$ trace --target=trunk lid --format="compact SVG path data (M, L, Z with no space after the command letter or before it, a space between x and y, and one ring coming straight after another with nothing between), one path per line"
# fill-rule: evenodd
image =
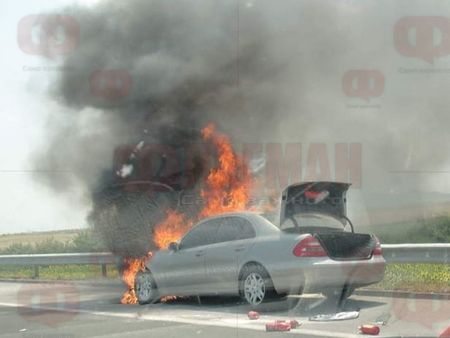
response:
M282 196L280 214L280 224L283 224L286 219L302 213L321 213L333 216L346 223L346 192L351 184L336 182L306 182L304 183L294 184L289 186L283 191Z
M346 210L346 194L350 184L337 182L321 182L308 182L290 185L283 191L282 196L280 214L280 227L286 220L306 215L310 217L314 214L321 214L326 215L338 220L344 225L348 222ZM375 248L377 241L375 237L369 234L363 234L351 232L344 232L344 228L334 231L325 227L314 226L308 227L297 226L297 227L286 229L287 232L300 233L308 233L315 237L331 259L338 260L359 260L370 259Z

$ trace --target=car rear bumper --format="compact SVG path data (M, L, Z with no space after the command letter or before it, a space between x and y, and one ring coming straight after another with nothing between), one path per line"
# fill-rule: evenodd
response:
M375 256L367 260L356 260L338 261L327 258L302 258L295 261L286 262L270 269L272 278L276 291L281 293L288 292L295 292L302 288L308 291L320 291L321 289L333 287L341 287L345 285L349 285L357 287L369 285L381 281L384 277L386 263L382 256Z
M307 270L305 274L305 278L306 286L310 289L316 289L326 287L341 286L345 285L362 286L373 284L380 281L384 278L386 262L382 256L375 256L368 260L350 261L336 261L329 259L322 262L317 262L313 264L312 268Z

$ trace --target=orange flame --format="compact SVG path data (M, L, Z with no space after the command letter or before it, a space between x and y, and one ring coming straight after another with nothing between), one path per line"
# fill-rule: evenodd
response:
M206 187L202 189L201 194L206 203L203 209L200 213L200 217L206 217L225 212L241 211L246 209L249 201L250 196L251 176L246 163L243 158L239 156L235 153L228 137L223 134L217 133L213 124L210 124L202 130L202 135L205 140L211 141L216 148L218 153L218 168L212 170L207 177Z
M134 287L136 274L140 271L144 271L145 266L148 261L152 256L151 251L147 255L141 258L124 258L124 264L125 266L122 275L122 279L128 288L128 289L122 296L120 300L121 304L136 304L138 301L135 292Z
M202 136L205 141L211 142L217 151L218 161L218 167L210 171L206 179L204 186L201 190L200 194L204 201L204 206L199 214L200 218L212 216L220 213L246 210L250 199L250 191L252 183L251 176L244 158L237 155L232 146L229 138L225 135L217 132L213 124L208 124L202 131ZM178 241L193 225L196 219L192 219L185 215L173 210L167 210L165 220L154 227L153 240L156 246L160 249L164 249L168 247L170 243ZM122 296L121 303L126 304L133 304L138 301L134 292L134 286L135 276L137 272L144 269L146 263L151 256L151 252L149 255L140 259L125 259L127 265L122 277L125 283L128 287L128 291ZM173 299L169 297L168 300Z
M244 159L236 154L229 139L225 134L217 133L214 124L208 124L202 131L202 136L204 140L212 143L217 151L218 157L218 167L210 172L206 179L205 186L201 191L201 196L204 200L205 204L199 214L200 218L206 217L226 212L245 210L249 201L249 193L251 185L251 176ZM167 248L170 243L177 241L191 228L195 220L189 219L187 216L172 210L168 210L166 219L155 227L153 239L158 248L162 249Z
M184 234L187 230L191 228L193 222L187 219L184 215L172 210L168 210L166 213L167 216L164 221L158 224L154 229L154 233L153 240L156 245L159 249L166 249L171 242L175 242L179 240Z

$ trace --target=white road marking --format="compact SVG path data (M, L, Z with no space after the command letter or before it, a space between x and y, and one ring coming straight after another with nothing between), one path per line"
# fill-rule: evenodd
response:
M162 313L155 314L143 313L143 310L136 313L111 312L101 311L96 311L81 309L62 309L57 307L45 306L40 306L40 309L47 311L60 311L74 313L123 318L156 321L180 323L186 324L232 328L247 329L261 331L265 331L265 320L252 321L246 318L246 316L236 314L228 317L222 317L215 315L211 316L211 314L179 315L173 313L170 315L160 314ZM356 334L340 333L333 331L306 329L301 327L290 332L305 335L321 337L350 338L361 338L361 336ZM0 306L9 307L29 307L29 305L16 303L0 302ZM270 321L281 318L280 317L262 316ZM203 319L196 319L199 317Z

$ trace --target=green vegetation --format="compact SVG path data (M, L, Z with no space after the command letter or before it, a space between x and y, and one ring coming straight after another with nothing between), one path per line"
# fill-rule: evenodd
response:
M70 237L65 236L66 240L54 239L61 238L60 233L49 233L6 235L2 236L4 241L9 235L13 238L12 243L0 249L0 255L17 254L36 254L59 253L90 252L99 252L108 251L95 234L90 230L79 230L75 233L72 233ZM63 266L43 266L39 268L39 278L46 279L73 279L71 280L82 279L102 277L101 266L97 265L67 265ZM33 267L19 266L0 266L0 278L31 278L33 275ZM108 265L107 270L108 276L113 278L118 276L118 272L116 266ZM17 242L21 235L25 239L24 243ZM38 240L34 243L30 241L30 236Z
M54 239L61 242L68 242L75 238L79 233L85 231L81 229L72 229L68 230L49 231L37 232L22 233L10 234L0 234L0 250L4 249L11 245L19 243L24 244L29 244L33 245L44 241L50 238Z
M61 266L42 266L39 270L39 279L56 280L77 280L101 278L102 276L101 266L97 265L67 265ZM33 274L33 267L0 266L0 279L5 279L30 278ZM107 265L107 274L108 278L117 278L119 274L116 266L111 265Z
M450 265L440 264L391 264L387 266L385 277L382 282L370 287L372 288L384 290L396 290L422 292L441 292L450 293Z
M26 242L15 242L0 250L0 254L4 255L7 254L35 254L58 253L81 252L95 252L108 251L99 238L90 230L81 230L69 240L65 241L56 239L50 233L48 237L44 238L39 241L34 243ZM22 235L26 237L26 234Z
M413 221L398 223L387 224L372 226L358 229L359 232L375 233L383 244L408 243L450 243L450 216L439 216L437 217Z

